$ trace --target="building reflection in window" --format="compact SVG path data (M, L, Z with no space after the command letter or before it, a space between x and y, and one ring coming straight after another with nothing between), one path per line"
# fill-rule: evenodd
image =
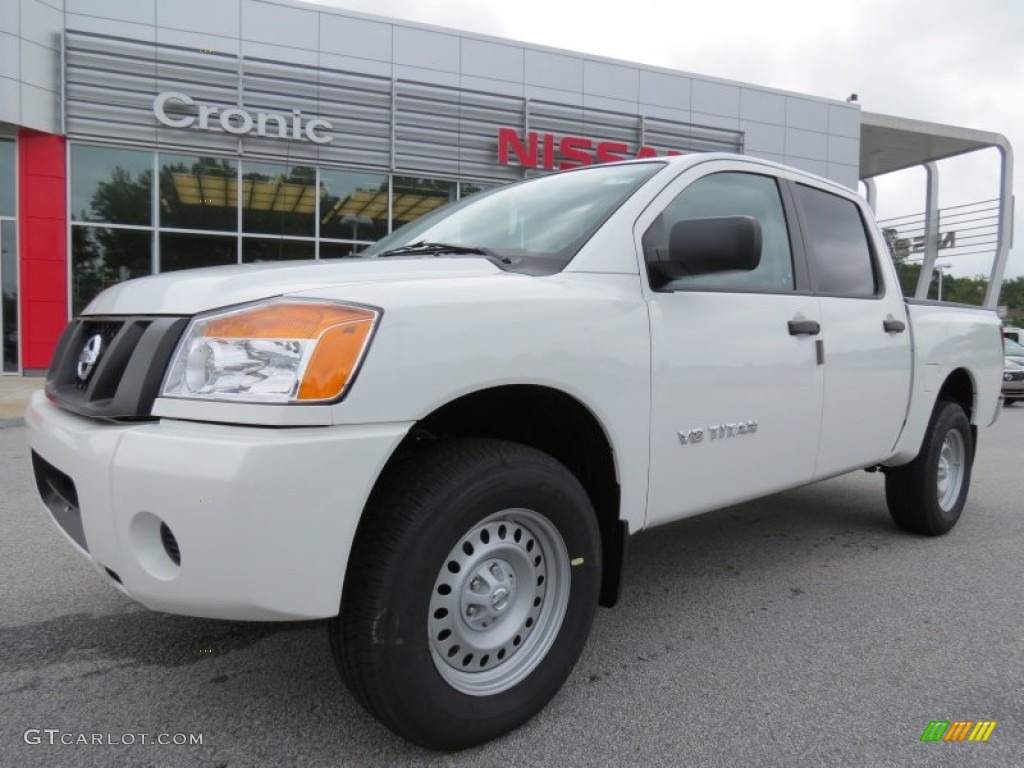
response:
M165 272L178 270L237 263L237 236L231 236L168 232L160 232L160 271Z
M193 230L213 230L236 233L238 226L237 214L238 198L237 163L226 158L168 154L160 153L160 227Z
M392 209L393 229L410 222L451 201L456 199L457 184L451 182L433 179L403 176L394 176L392 180L393 196Z
M75 315L79 314L89 302L104 289L119 282L151 273L152 232L147 230L121 229L90 226L73 226L72 232L71 286L72 290L72 308Z
M150 225L152 220L152 201L151 197L153 153L93 146L73 145L71 149L71 220L133 225Z
M368 243L379 239L388 233L388 180L386 175L325 169L321 169L320 237Z
M16 224L14 220L0 220L0 292L2 296L0 303L0 349L2 349L2 371L6 373L16 373L19 369L18 265L16 246Z
M324 259L345 258L357 256L359 252L368 247L366 243L345 243L326 241L321 241L319 245L319 258Z
M299 241L276 238L243 237L242 258L243 262L258 262L288 260L313 259L315 251L315 241Z
M198 154L166 153L72 144L70 152L71 222L71 304L76 315L104 288L126 279L150 274L156 259L159 272L244 262L255 262L353 256L391 231L453 200L476 193L490 185L474 182L457 183L444 180L361 171L243 160ZM0 171L13 165L13 141L0 141ZM0 216L13 205L13 195L0 186ZM158 178L155 213L153 182L154 168ZM4 233L14 233L12 221Z
M315 217L317 201L316 168L304 166L289 166L267 163L243 162L240 194L243 232L315 237Z

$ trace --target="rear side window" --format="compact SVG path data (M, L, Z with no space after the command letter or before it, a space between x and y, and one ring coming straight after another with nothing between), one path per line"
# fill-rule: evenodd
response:
M805 216L805 242L816 276L817 290L822 293L850 296L873 296L877 294L878 283L871 250L859 208L855 203L845 198L803 185L797 185L798 194Z

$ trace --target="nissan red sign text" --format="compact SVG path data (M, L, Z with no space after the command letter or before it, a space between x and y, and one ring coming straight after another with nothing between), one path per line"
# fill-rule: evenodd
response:
M626 143L614 141L596 141L590 138L528 131L524 142L516 129L504 127L498 131L498 164L508 165L515 161L524 168L542 168L548 170L572 168L597 163L659 156L659 152L651 146L640 146L634 154ZM663 154L670 156L683 154L678 151L670 150Z

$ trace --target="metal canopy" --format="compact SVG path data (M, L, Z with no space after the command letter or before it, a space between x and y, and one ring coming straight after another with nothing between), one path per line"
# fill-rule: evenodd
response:
M1012 238L1013 193L1012 188L1013 154L1009 141L1001 134L862 111L860 143L860 177L866 187L869 201L874 208L875 187L873 177L914 167L923 167L927 175L925 226L925 251L916 297L925 298L933 275L939 246L938 219L938 170L936 161L988 148L998 149L1001 159L1001 176L997 235L993 265L983 306L994 308L997 304Z
M982 149L1009 146L1007 140L1001 134L868 112L861 112L860 177L865 179Z

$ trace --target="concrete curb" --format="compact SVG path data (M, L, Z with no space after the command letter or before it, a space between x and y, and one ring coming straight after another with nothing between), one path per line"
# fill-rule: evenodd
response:
M0 429L19 427L24 426L24 418L12 418L10 419L0 419Z

